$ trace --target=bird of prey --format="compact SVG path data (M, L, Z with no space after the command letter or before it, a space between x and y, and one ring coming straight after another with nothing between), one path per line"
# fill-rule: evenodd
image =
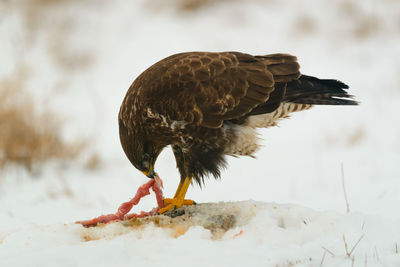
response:
M180 174L180 182L174 197L164 200L165 207L159 210L160 214L183 205L194 204L192 200L185 199L186 192L193 179L201 186L206 176L220 177L221 168L226 166L225 155L238 156L253 156L259 147L257 143L256 129L274 126L279 119L287 117L290 113L308 109L315 105L358 105L347 92L348 86L340 81L332 79L321 79L301 74L296 57L288 54L275 54L256 56L238 52L187 52L170 56L156 63L143 72L131 85L122 103L118 117L120 140L124 151L130 162L148 177L153 179L157 174L154 169L154 165L160 152L169 144L172 148Z

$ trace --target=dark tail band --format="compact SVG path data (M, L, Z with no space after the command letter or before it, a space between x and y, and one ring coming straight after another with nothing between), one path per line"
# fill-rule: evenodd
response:
M302 104L329 105L358 105L357 101L352 100L353 96L348 94L346 90L349 86L340 81L332 79L319 79L315 77L303 75L298 80L288 83L285 96L283 101Z

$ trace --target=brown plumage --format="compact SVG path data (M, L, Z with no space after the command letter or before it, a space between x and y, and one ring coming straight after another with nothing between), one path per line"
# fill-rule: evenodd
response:
M338 80L325 80L300 74L297 58L286 54L277 54L257 56L236 52L213 53L209 52L190 52L173 55L158 62L142 73L131 85L122 104L119 115L119 124L121 144L128 158L134 166L150 177L154 176L153 164L164 147L171 144L183 182L187 176L201 184L208 173L219 178L221 167L225 166L225 155L252 155L258 148L255 128L273 126L278 119L286 117L292 112L307 109L314 105L357 105L345 91L349 87Z

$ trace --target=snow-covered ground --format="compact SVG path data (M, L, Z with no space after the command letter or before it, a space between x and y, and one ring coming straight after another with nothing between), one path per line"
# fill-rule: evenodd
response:
M395 248L400 246L400 119L400 2L387 0L351 1L347 0L323 1L314 0L300 1L220 1L196 10L178 11L175 6L158 0L114 1L4 1L0 3L0 78L9 76L23 68L29 73L25 86L41 107L50 108L66 119L65 139L83 138L91 140L88 154L97 152L101 159L100 166L94 171L85 170L79 162L63 165L49 162L35 178L21 169L8 168L0 172L0 266L159 266L163 265L278 266L400 266L400 255ZM187 195L198 202L241 201L231 205L239 207L241 218L248 218L250 209L253 213L245 223L230 230L220 239L214 240L209 230L197 225L176 239L168 229L149 226L138 232L121 230L119 224L101 229L106 237L88 241L85 237L88 230L76 225L74 221L114 212L120 203L130 198L147 178L131 166L120 147L116 119L120 104L131 81L151 64L173 53L196 50L219 51L234 50L257 54L287 52L298 56L302 73L325 78L337 78L347 83L362 105L355 107L316 107L281 122L279 127L259 130L265 146L257 155L257 159L232 157L220 181L209 180L203 190L193 185ZM174 193L178 182L178 174L172 152L167 148L158 159L156 169L164 181L166 197ZM343 162L344 178L350 209L347 215L340 167ZM148 210L156 204L152 198L147 198L138 209ZM350 251L358 240L363 237L350 256L346 257L344 235Z
M388 241L400 236L400 230L396 224L391 221L383 221L376 217L355 213L345 215L332 212L319 212L296 205L268 204L261 202L245 201L225 203L205 204L187 208L192 215L183 219L179 217L172 219L164 218L145 226L136 221L130 224L114 223L103 227L87 228L70 224L31 225L12 232L4 240L0 252L1 266L189 266L321 266L351 266L352 262L357 266L400 266L399 255L395 253L395 243Z

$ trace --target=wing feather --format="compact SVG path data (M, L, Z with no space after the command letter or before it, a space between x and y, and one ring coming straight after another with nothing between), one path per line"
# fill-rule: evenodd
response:
M212 53L208 52L189 52L171 56L155 64L138 77L138 86L143 98L152 111L168 117L172 120L184 121L205 127L214 128L221 127L224 121L239 119L250 114L253 110L257 113L268 109L274 109L278 107L286 88L283 84L296 79L300 76L298 63L296 57L284 54L277 54L262 56L254 56L237 52Z

